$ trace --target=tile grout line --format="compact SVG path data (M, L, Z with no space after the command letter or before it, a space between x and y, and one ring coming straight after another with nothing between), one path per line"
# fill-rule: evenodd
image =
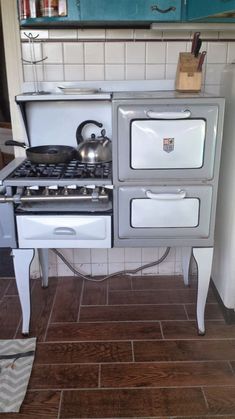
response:
M131 342L129 343L131 343L132 357L132 362L135 363L136 362L135 359L134 345L134 341L132 339Z
M45 366L49 365L64 366L72 365L83 366L106 365L115 365L115 366L119 365L123 366L128 364L133 365L133 362L135 362L135 365L155 365L162 364L166 365L171 364L212 364L227 364L229 361L226 359L198 359L180 360L182 359L176 360L154 360L150 360L128 361L116 361L112 360L108 361L79 362L75 362L67 363L69 362L60 363L62 362L48 363L44 363L36 362L35 367ZM133 350L134 348L134 343L138 344L140 342L135 340L131 341L126 340L125 343L133 343ZM225 384L222 386L235 387L235 384ZM112 341L112 343L119 343L119 341ZM211 387L217 386L217 384L213 385L212 383ZM81 343L87 343L86 341ZM104 342L99 342L102 343Z
M77 37L69 38L63 37L55 38L51 38L43 37L38 39L37 43L41 42L54 43L62 42L67 43L86 42L90 43L91 42L97 42L102 43L106 42L110 43L123 42L139 43L140 42L156 42L160 43L165 42L173 42L171 43L181 42L190 43L193 39L187 35L185 38L173 38L166 36L164 36L164 32L162 32L162 38L157 37L155 38L150 38L142 37L144 38L130 37L118 37L114 38L104 37L102 38L98 37L87 37L89 38L83 37L79 38ZM203 38L203 42L209 42L214 44L221 43L229 43L227 42L235 43L235 38L228 37L226 38L218 38L218 39L207 37ZM27 44L28 40L22 37L20 40L22 44Z
M62 54L62 63L63 77L63 81L65 81L65 59L64 48L64 44L65 43L61 42Z
M80 318L80 314L82 305L83 295L84 297L85 280L83 278L82 285L81 293L80 297L79 306L77 317L77 319L76 323L78 323Z
M209 404L205 394L204 387L201 386L201 388L200 386L201 390L205 403L206 406L209 412Z
M46 342L46 339L49 326L51 322L52 315L55 304L56 298L58 291L59 276L58 278L57 276L57 283L55 293L53 299L52 305L49 317L48 318L48 319L45 332L43 340L43 342Z
M12 281L9 279L9 282L1 298L0 299L1 302L4 297L4 296L8 295L6 294L8 291L8 290L10 287ZM1 279L3 279L2 277Z
M147 80L147 48L146 46L147 42L144 42L144 49L145 47L144 53L145 57L144 68L144 79ZM141 249L141 263L142 261L142 247ZM142 271L141 272L142 274Z
M228 365L233 375L235 375L234 369L231 363L231 360L226 361L228 362Z
M132 308L138 306L138 307L149 306L155 306L159 307L170 306L183 306L186 310L185 305L192 306L196 306L196 304L194 303L175 302L153 303L154 302L148 303L141 303L135 302L137 303L129 303L119 304L121 303L110 304L109 307L128 307ZM87 308L91 307L95 308L100 307L106 307L106 304L82 304L82 306ZM217 306L219 305L215 302L211 303L207 303L207 306ZM221 318L216 317L218 318L210 319L211 320L221 320ZM187 315L187 319L190 320L190 319Z
M63 393L63 388L60 392L60 398L59 402L58 411L57 419L60 419L61 409L62 405Z
M127 68L126 55L127 51L126 50L126 42L127 42L125 39L124 44L124 80L127 80ZM124 269L125 267L125 248L124 250Z
M159 322L159 325L162 337L162 340L166 340L164 335L162 321L161 319Z
M98 366L98 387L100 390L101 386L101 362Z
M183 308L186 316L186 320L190 321L188 320L190 320L186 307L186 304L183 304Z
M110 283L108 278L106 281L106 304L108 307L109 303L109 292L111 291L109 289Z

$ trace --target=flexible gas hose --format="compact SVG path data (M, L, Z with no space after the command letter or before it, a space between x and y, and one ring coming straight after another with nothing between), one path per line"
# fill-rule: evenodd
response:
M101 282L109 278L122 275L133 275L137 273L142 270L155 266L159 264L165 260L169 253L171 247L167 247L163 255L157 260L141 266L135 269L124 270L115 272L98 279L95 279L91 277L89 277L83 274L72 266L72 264L63 256L61 252L56 249L51 249L65 264L75 275L80 277L88 281L97 282Z

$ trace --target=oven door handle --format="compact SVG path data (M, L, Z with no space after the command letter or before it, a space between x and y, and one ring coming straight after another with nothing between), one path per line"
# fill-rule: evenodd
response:
M181 200L185 198L186 196L186 191L182 190L176 193L154 193L149 190L147 190L146 193L146 197L150 199L159 200Z
M154 119L165 119L169 120L173 119L185 119L190 118L191 114L192 113L188 110L181 111L177 112L157 112L150 110L149 109L146 113L147 117Z
M54 229L53 234L58 235L76 235L76 231L72 228L68 227L58 227Z

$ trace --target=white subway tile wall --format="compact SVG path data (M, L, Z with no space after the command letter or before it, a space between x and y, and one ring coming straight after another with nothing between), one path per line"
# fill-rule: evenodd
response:
M143 29L73 29L33 30L29 29L33 36L39 35L35 44L35 58L33 57L25 31L21 31L22 49L22 58L29 62L23 61L23 67L24 81L29 82L33 81L33 68L30 61L48 58L37 66L38 81L56 81L119 80L168 79L173 80L175 76L179 52L191 51L192 32L165 32ZM142 265L156 260L163 255L165 248L116 248L112 249L66 249L61 251L75 268L88 275L105 275L126 269L136 269ZM221 74L226 64L235 61L235 31L228 32L201 32L201 37L203 41L201 50L207 51L203 74L203 89L210 93L219 94ZM160 264L143 270L137 274L150 275L182 274L181 248L172 248L166 259ZM74 275L65 264L50 251L50 265L49 272L50 276L64 275ZM32 266L32 276L40 276L37 259Z
M125 69L124 65L118 64L110 64L106 65L105 66L105 80L125 80Z
M146 64L165 64L166 60L166 43L164 42L147 42L146 45Z
M124 42L120 42L112 43L114 42L107 43L106 41L105 46L105 63L108 64L124 64L125 62L125 44Z
M77 81L79 76L79 80L84 80L84 66L82 65L77 65L73 64L69 65L65 64L64 67L64 80L67 81Z
M149 80L160 80L165 79L165 65L163 64L150 64L152 65L147 64L146 67L146 79Z
M68 42L63 44L64 62L64 64L83 64L84 62L84 44L80 42L74 43L76 42Z
M35 44L35 59L39 60L46 56L47 58L43 63L38 65L38 81L76 81L101 80L174 79L175 75L179 52L190 51L192 32L165 32L143 29L64 29L54 29L52 30L27 30L35 36L39 35ZM208 86L214 85L218 87L220 83L221 73L225 64L235 60L235 32L202 32L201 37L203 41L201 49L208 51L204 67L203 87L206 91ZM27 83L33 80L33 69L30 63L33 59L25 31L21 31L22 45L22 58L30 62L23 61L24 79Z

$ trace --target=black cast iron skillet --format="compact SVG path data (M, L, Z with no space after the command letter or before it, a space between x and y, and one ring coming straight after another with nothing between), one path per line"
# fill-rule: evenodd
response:
M32 163L50 164L65 163L69 162L71 160L76 157L77 152L75 148L70 146L56 145L47 145L31 147L27 147L25 143L21 143L13 140L9 140L5 142L5 145L10 146L17 146L25 148L27 157Z

